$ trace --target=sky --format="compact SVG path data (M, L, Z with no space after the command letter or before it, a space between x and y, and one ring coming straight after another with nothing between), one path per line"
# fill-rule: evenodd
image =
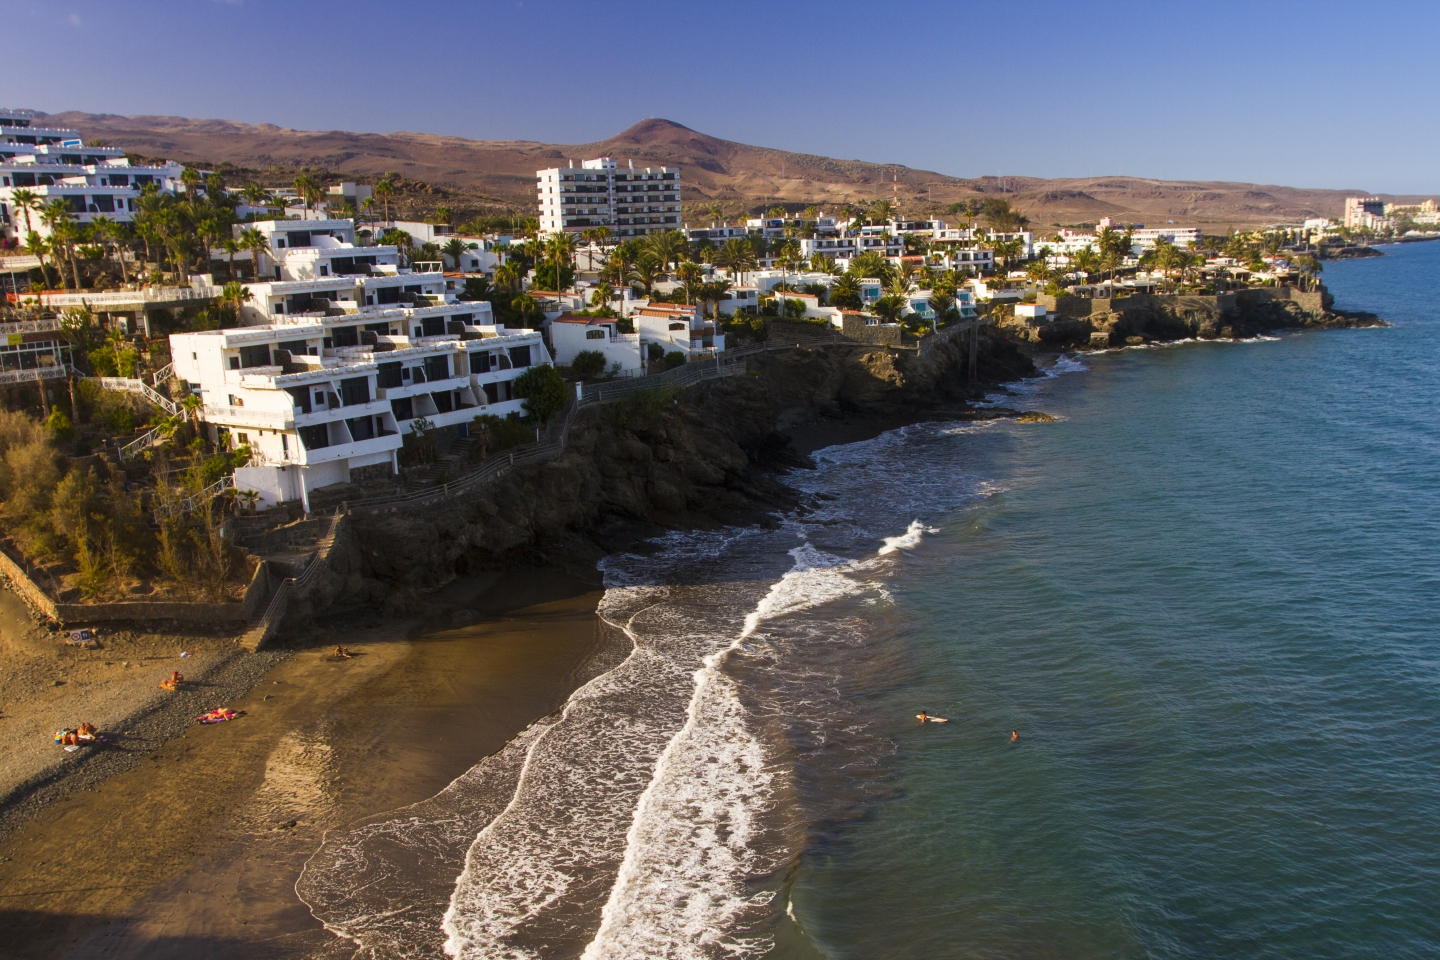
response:
M8 44L0 72L1 105L59 112L161 114L366 132L415 131L485 139L519 139L568 144L604 139L647 117L663 117L720 138L796 151L924 168L952 175L1129 176L1236 181L1407 194L1440 194L1440 71L1433 70L1440 2L1304 2L968 2L580 2L576 0L454 0L448 3L358 0L0 0L8 36L35 41Z

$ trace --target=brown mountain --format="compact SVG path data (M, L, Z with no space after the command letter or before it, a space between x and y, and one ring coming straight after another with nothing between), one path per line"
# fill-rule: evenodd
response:
M607 154L638 165L677 165L683 168L686 199L696 205L720 200L752 211L775 204L817 204L832 210L847 202L895 196L907 213L922 214L971 197L1002 195L1040 226L1092 222L1104 216L1153 224L1167 220L1212 227L1249 226L1340 214L1345 197L1363 190L1319 190L1225 182L1167 181L1130 177L1047 179L1024 177L960 178L904 166L802 154L717 139L664 119L648 119L604 141L574 145L556 145L527 141L487 141L409 132L382 134L296 130L265 124L155 116L123 116L67 112L48 119L144 156L166 157L208 168L224 163L259 172L268 183L304 166L366 181L391 171L446 192L446 202L456 207L531 209L535 170Z

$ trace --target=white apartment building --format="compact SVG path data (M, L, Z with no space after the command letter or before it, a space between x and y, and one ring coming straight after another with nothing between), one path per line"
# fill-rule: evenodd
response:
M1154 247L1157 240L1163 238L1182 251L1187 251L1192 243L1198 247L1201 237L1201 230L1197 227L1178 227L1168 225L1164 227L1151 228L1137 227L1131 231L1132 254L1138 256Z
M801 255L808 259L818 254L837 261L842 267L860 253L873 252L887 258L898 258L904 254L903 238L886 232L878 232L854 237L843 236L808 238L799 240Z
M215 441L223 430L255 452L250 462L235 472L236 487L258 491L264 505L299 500L308 508L312 490L372 474L390 475L397 470L397 451L419 418L464 435L474 417L485 414L502 416L523 411L523 402L513 395L513 380L531 366L551 363L539 332L509 331L500 326L467 324L458 332L428 338L385 333L352 344L340 335L345 318L325 319L171 335L170 340L176 375L188 381L202 401L203 417Z
M612 157L583 160L579 168L573 165L536 171L541 233L578 232L604 226L616 237L623 238L681 228L681 175L678 167L636 168L632 163L621 169Z
M28 217L14 205L13 195L16 190L28 190L42 205L58 198L67 204L74 220L86 224L99 214L118 222L132 221L141 188L153 184L166 193L177 191L182 168L180 164L132 165L119 148L86 146L74 130L35 127L33 111L0 110L0 222L6 234L23 240ZM28 216L29 229L48 238L51 229L33 209Z
M556 364L570 365L581 351L597 351L604 356L607 370L618 365L621 375L637 375L643 373L644 366L640 334L624 334L617 332L617 320L601 317L579 316L566 312L549 323L549 334Z

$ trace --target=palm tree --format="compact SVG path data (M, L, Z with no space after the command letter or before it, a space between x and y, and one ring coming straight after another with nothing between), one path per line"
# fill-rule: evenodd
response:
M441 247L442 254L450 258L454 265L454 269L459 272L462 268L461 256L470 248L464 241L458 238L452 238Z
M592 307L599 308L607 307L609 303L614 297L614 289L608 284L602 282L595 287L592 293L590 304Z
M220 299L221 305L229 305L236 323L240 324L242 304L251 299L251 292L248 287L243 286L239 281L231 280L223 286Z
M321 195L321 188L318 182L308 174L302 174L295 179L293 186L296 192L302 199L307 216L312 203L318 203Z
M185 167L182 171L180 178L181 183L185 190L187 196L193 196L203 184L203 177L198 171L190 167Z
M661 260L662 268L668 270L671 263L677 263L688 251L688 242L683 233L677 230L671 230L653 234L646 238L646 246Z
M497 286L508 291L518 291L523 278L519 264L511 260L502 264L496 269L494 281Z
M871 210L871 219L876 219L887 223L893 216L895 211L894 204L891 200L882 198L875 202Z
M726 206L718 201L709 205L706 211L712 222L712 227L725 225L726 217Z
M23 188L13 190L11 197L11 201L16 210L20 211L24 218L26 235L32 231L31 216L31 210L38 211L44 206L38 197L33 191Z
M380 199L383 208L384 222L390 223L388 204L395 195L396 191L392 180L386 177L378 181L373 189L374 196Z
M94 217L91 222L92 235L105 249L108 257L110 240L116 240L116 254L115 258L119 264L122 275L122 282L128 285L128 269L125 262L123 248L118 241L121 234L121 226L108 216L102 214Z
M1072 269L1080 274L1081 283L1089 283L1089 274L1099 269L1098 257L1093 247L1085 246L1070 256L1070 265Z
M933 315L932 322L932 331L938 330L938 323L950 320L956 302L955 289L947 285L937 284L931 292L928 302Z
M874 314L888 323L897 323L906 303L902 297L894 295L887 295L876 300L871 309Z
M850 265L850 272L861 278L875 278L887 283L894 275L894 268L883 256L873 251L867 251L852 258Z
M26 252L39 258L42 277L46 276L45 265L45 255L50 248L49 244L38 232L32 231L28 234L25 246Z
M227 253L229 268L228 276L231 280L235 279L235 273L234 260L235 256L242 248L238 240L232 236L224 239L220 247Z
M41 220L51 228L51 253L58 251L63 252L71 267L74 289L78 290L80 285L73 247L76 235L72 225L72 215L69 205L64 199L57 197L45 205L41 212Z
M435 210L433 216L435 222L447 225L451 224L453 217L453 210L447 205L440 205Z
M862 292L859 275L848 273L840 276L831 287L828 300L830 305L841 308L859 309L862 305Z
M255 182L250 182L240 192L240 196L248 205L258 207L269 206L272 199L268 191L262 186Z
M555 283L556 293L561 292L563 273L563 265L573 263L576 246L576 238L574 234L562 232L558 232L551 236L545 246L549 257L555 265Z
M267 238L258 228L250 227L243 230L238 240L240 248L250 251L252 258L252 281L261 282L261 275L262 255L269 255L271 251Z
M695 302L694 295L696 286L700 283L703 277L703 271L698 264L688 260L680 263L677 269L677 275L685 287L687 305Z
M641 285L647 298L651 296L654 284L663 273L663 265L655 254L647 250L640 254L632 271L629 279Z
M733 279L755 268L758 263L754 248L747 239L736 237L727 241L715 255L715 263L729 270Z

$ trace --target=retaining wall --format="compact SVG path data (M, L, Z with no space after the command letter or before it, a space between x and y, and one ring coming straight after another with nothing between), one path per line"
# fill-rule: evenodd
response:
M35 609L52 621L63 624L105 621L143 621L166 620L209 623L247 621L254 618L269 589L268 573L264 562L258 564L242 600L234 603L140 601L124 601L104 603L73 603L57 602L35 583L5 551L0 550L0 569L10 581L12 588Z

